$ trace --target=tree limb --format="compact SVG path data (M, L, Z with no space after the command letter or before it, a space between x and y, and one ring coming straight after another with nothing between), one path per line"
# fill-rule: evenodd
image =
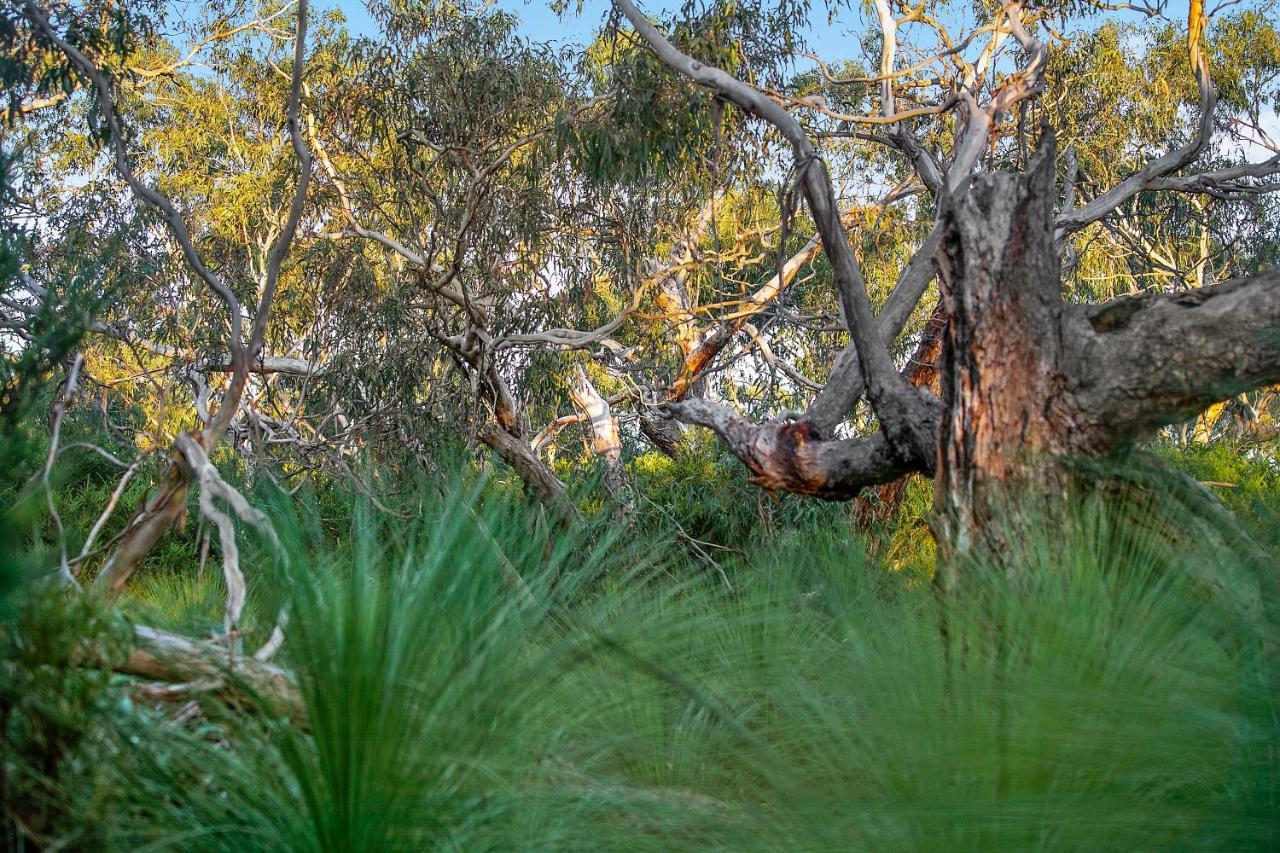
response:
M749 482L770 490L811 495L830 500L847 500L856 496L864 487L890 481L911 472L931 472L931 465L925 456L904 460L889 443L882 431L866 438L829 441L817 437L808 421L794 420L757 425L740 416L730 407L696 399L669 404L668 409L683 422L706 427L716 432L755 475ZM934 410L920 427L936 434L937 414Z
M748 113L767 121L780 131L793 148L797 181L806 199L833 270L852 337L856 345L869 399L894 445L907 454L923 453L930 437L919 428L923 420L919 396L899 377L876 325L862 273L847 240L836 208L835 195L826 166L797 119L784 107L751 86L746 85L721 70L698 61L676 49L629 0L614 0L615 5L663 63L701 85L713 90Z
M1074 307L1073 313L1087 322L1087 332L1077 338L1077 362L1096 365L1085 379L1086 411L1094 411L1109 435L1121 440L1146 434L1160 426L1188 419L1210 405L1254 387L1280 382L1280 267L1201 289L1172 293L1151 293L1120 298L1100 305Z

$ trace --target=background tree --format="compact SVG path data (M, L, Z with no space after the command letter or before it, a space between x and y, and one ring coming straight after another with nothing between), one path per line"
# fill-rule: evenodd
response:
M74 97L12 115L36 140L29 157L61 157L46 182L87 171L99 182L59 187L60 196L87 206L112 177L95 155L103 136L59 134L40 117L94 106L84 82L112 72L115 109L137 176L180 209L196 256L240 305L270 294L274 312L227 311L216 287L191 287L190 255L150 208L119 207L124 241L91 331L85 379L132 419L121 436L146 451L165 448L186 428L226 426L233 464L297 490L314 475L339 475L372 496L462 448L488 443L559 516L571 514L563 492L586 436L602 451L614 490L647 444L674 455L688 438L679 421L714 428L765 488L843 500L915 472L934 476L947 539L961 543L985 525L984 493L1022 479L1058 482L1061 465L1026 465L1027 457L1105 457L1166 425L1176 428L1215 405L1200 433L1267 421L1270 309L1277 160L1267 123L1276 98L1276 35L1263 6L1172 22L1158 9L1106 14L1087 6L899 7L871 4L856 58L832 64L803 50L800 6L688 8L665 34L627 3L581 56L524 41L505 12L426 4L377 7L381 36L354 40L335 17L317 24L298 80L297 121L317 168L310 194L294 215L295 161L273 106L289 100L292 6L211 12L163 35L142 30L124 59L64 63ZM261 350L246 367L227 333L239 321L261 325ZM41 259L17 270L45 291L61 275ZM1209 316L1257 339L1245 349L1204 328ZM606 406L618 438L600 442L589 413ZM24 8L21 32L66 58ZM48 85L31 76L22 104L47 98ZM18 283L22 316L34 316L36 291ZM262 285L286 234L290 260ZM178 499L157 516L157 533L177 517ZM212 73L187 73L196 56Z

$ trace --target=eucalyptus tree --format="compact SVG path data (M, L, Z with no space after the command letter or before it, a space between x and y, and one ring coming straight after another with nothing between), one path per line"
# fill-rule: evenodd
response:
M1248 202L1275 189L1280 158L1257 109L1276 100L1275 51L1241 59L1228 50L1241 31L1271 34L1266 18L1239 16L1210 22L1198 2L1189 11L1178 75L1166 70L1156 83L1175 89L1167 104L1145 102L1131 91L1108 92L1106 75L1077 77L1120 106L1121 117L1095 113L1080 90L1055 98L1055 67L1074 68L1061 26L1082 27L1081 11L1070 7L981 6L971 28L955 32L933 8L874 3L881 57L872 74L848 78L819 66L826 85L870 89L871 110L846 114L819 93L775 91L749 82L749 68L730 73L674 41L628 0L613 4L665 65L771 127L793 154L795 191L806 203L828 260L850 341L806 411L758 424L711 400L672 401L667 407L678 419L714 429L766 487L842 499L913 470L934 475L941 539L961 549L990 531L996 496L1013 487L1060 488L1070 459L1105 457L1163 425L1182 421L1222 399L1280 380L1280 275L1274 267L1254 272L1248 252L1222 252L1210 271L1202 253L1179 263L1177 281L1094 304L1064 299L1064 260L1089 250L1099 231L1142 230L1149 200L1173 193L1192 204ZM841 212L822 129L833 124L869 145L891 150L927 193L916 212L934 221L877 315ZM929 394L903 378L889 348L936 274L942 298L941 395ZM833 431L863 396L876 419L873 431L839 439ZM1146 56L1172 70L1173 40L1166 22ZM1117 127L1106 154L1090 149L1090 124ZM1247 139L1261 159L1223 163ZM1054 121L1072 146L1059 153ZM1211 258L1223 237L1209 233ZM1217 74L1232 95L1220 98Z
M804 5L691 7L662 29L627 0L616 0L618 15L582 54L526 41L505 12L437 3L375 5L380 35L356 40L333 18L318 23L306 47L290 26L294 4L215 13L192 24L186 42L147 36L109 53L76 42L101 9L21 2L12 18L25 55L49 58L14 67L8 119L95 180L67 190L63 234L121 177L145 204L106 202L119 246L111 287L129 291L88 319L90 377L114 365L171 401L172 416L155 418L150 447L182 445L160 491L131 524L104 576L114 588L178 516L194 474L207 471L212 494L227 494L184 433L206 454L226 435L245 463L291 482L322 466L349 477L355 452L416 468L478 441L493 447L558 514L572 514L549 460L556 441L584 424L620 495L624 441L645 439L674 454L683 423L713 428L765 488L844 500L913 472L935 476L943 539L961 547L987 528L993 494L1012 486L1060 486L1067 458L1106 456L1159 428L1275 380L1276 143L1270 136L1280 50L1264 7L1170 22L1160 7L1102 15L1086 6L904 5L885 0L832 14L860 28L859 55L839 63L805 52L797 33ZM62 275L49 254L20 264L12 324L31 325ZM66 133L68 116L89 116L94 134ZM85 288L110 293L101 276ZM212 70L188 72L197 56Z
M202 411L203 425L175 436L168 465L160 483L122 533L94 585L110 593L119 592L137 564L168 529L185 515L187 493L198 483L201 513L219 532L228 591L225 619L228 632L235 628L244 604L245 582L239 566L233 515L271 534L269 521L223 480L208 458L239 413L251 373L267 369L261 357L271 308L280 280L281 272L303 214L310 177L311 156L304 140L300 112L308 8L304 0L297 5L296 30L292 33L283 116L298 168L289 188L280 199L265 198L264 205L271 212L273 200L281 204L271 234L263 242L257 264L247 264L250 275L241 274L234 262L244 257L232 251L230 260L219 252L219 241L198 230L151 172L140 166L121 104L131 88L118 85L119 76L146 77L132 70L122 38L113 40L124 61L113 66L104 63L95 48L102 39L84 37L121 16L109 8L63 6L46 8L34 2L22 2L6 21L8 34L24 42L23 55L41 55L57 69L68 93L79 87L85 92L92 134L116 175L160 225L191 278L222 307L226 329L222 352L212 360L230 376L218 408ZM94 330L131 342L139 330L136 323L127 329L99 323ZM39 299L48 290L22 269L16 270L31 295ZM64 549L60 569L68 583L75 584L77 571L68 560ZM59 410L54 413L54 438L46 473L57 455ZM268 657L280 643L279 630L261 654ZM77 359L66 384L69 397L81 360ZM30 314L28 306L12 301L9 306L19 314ZM162 75L185 59L161 65ZM120 489L103 512L110 514ZM121 489L134 469L131 465L121 482ZM247 313L245 302L256 306Z

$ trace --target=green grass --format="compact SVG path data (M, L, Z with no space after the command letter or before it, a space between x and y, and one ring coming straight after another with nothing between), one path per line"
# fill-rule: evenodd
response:
M1058 517L1041 519L998 566L974 559L958 597L940 600L932 588L883 569L839 532L779 537L734 568L735 594L705 574L672 581L658 553L638 554L585 529L547 540L516 505L453 495L424 508L424 521L407 529L364 516L345 547L316 556L297 545L284 579L293 607L286 662L299 673L309 729L211 705L202 735L170 726L140 744L151 758L135 783L142 805L121 829L120 844L227 850L455 849L460 850L924 850L1269 849L1277 842L1277 745L1273 659L1266 658L1260 628L1205 600L1203 560L1231 558L1169 545L1168 519L1092 500ZM533 603L512 592L512 570L528 584Z
M556 530L508 484L457 479L415 491L404 518L390 518L326 492L313 509L270 506L288 556L277 560L246 535L244 563L250 582L246 649L257 647L285 602L292 616L279 662L297 673L307 726L205 695L198 717L175 723L176 706L146 702L123 679L75 662L79 636L117 636L117 622L29 586L9 602L0 635L13 708L4 718L4 789L11 798L41 797L20 813L42 825L44 842L121 849L342 851L346 850L1268 850L1280 845L1280 737L1275 610L1239 608L1268 565L1232 547L1231 533L1171 502L1080 497L1071 508L1031 515L1027 503L1008 510L1017 537L1004 553L959 564L959 592L944 598L927 580L917 543L906 567L894 539L909 537L918 517L859 541L840 512L745 503L722 481L693 532L737 551L714 551L732 590L653 511L629 530L610 526L607 511L571 530ZM220 627L223 590L216 549L199 575L191 530L131 583L120 610L133 620L201 637ZM1233 498L1252 531L1266 530L1276 479L1250 462L1229 471L1244 484ZM675 519L692 494L693 459L663 473L674 495L654 501ZM1217 478L1232 460L1208 454L1186 461ZM762 517L774 527L745 534Z

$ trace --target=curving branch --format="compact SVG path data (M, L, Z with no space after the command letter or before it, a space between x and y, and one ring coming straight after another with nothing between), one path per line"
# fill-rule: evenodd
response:
M1280 183L1254 183L1280 174L1280 153L1266 160L1255 163L1246 163L1213 171L1181 176L1173 176L1148 180L1144 189L1148 191L1168 191L1189 194L1202 194L1224 199L1280 191Z
M679 51L629 0L613 0L619 10L654 53L665 64L748 112L771 123L792 147L795 163L796 179L807 202L832 267L852 339L856 345L868 397L893 446L906 455L932 453L931 436L920 427L926 415L919 395L899 376L875 322L863 275L849 244L837 210L834 190L825 164L797 119L783 106L755 88L740 81L716 67L704 64Z
M882 336L887 340L897 339L936 275L936 255L941 243L942 225L937 223L901 273L897 284L877 317ZM826 383L805 412L805 418L812 423L818 435L829 436L846 417L864 391L856 347L851 342L836 358Z
M208 418L206 427L195 440L202 454L209 454L227 430L240 407L251 366L263 344L266 326L284 258L290 249L305 205L311 172L311 158L302 134L301 117L302 77L304 71L308 0L299 0L290 91L286 112L289 135L301 169L285 223L269 251L254 322L248 342L243 339L240 302L223 281L205 266L191 240L185 221L169 199L140 181L129 162L125 132L114 101L109 80L88 58L55 34L42 10L30 0L23 4L29 19L52 41L93 84L109 134L116 169L139 197L158 210L194 272L226 303L231 329L228 360L232 378L217 413ZM185 501L194 477L202 475L198 466L193 468L189 456L177 442L161 487L151 495L130 524L94 583L94 588L111 597L122 591L139 561L147 555L167 530L185 514Z
M1207 62L1199 52L1197 33L1204 23L1195 7L1200 4L1194 2L1190 11L1191 25L1192 63L1199 92L1199 120L1194 138L1185 145L1147 163L1143 168L1129 176L1113 187L1082 206L1063 211L1056 219L1055 239L1060 241L1065 237L1109 215L1121 205L1144 191L1172 187L1162 185L1166 178L1195 161L1208 146L1212 136L1214 115L1217 103L1217 91L1211 80Z
M704 373L737 333L742 330L748 319L776 303L781 294L791 285L801 270L813 262L823 248L821 234L815 234L806 244L783 263L778 271L751 293L741 308L722 318L722 322L698 342L695 338L691 345L681 347L684 357L679 374L667 390L667 399L674 401L684 399L692 390ZM842 215L842 221L852 222L857 209L849 206Z
M830 500L847 500L856 496L864 487L890 481L907 474L917 472L932 473L928 458L904 459L890 444L882 431L863 439L825 441L813 431L812 425L803 420L787 420L758 425L742 417L730 407L693 398L667 407L683 422L712 429L754 474L749 482L767 489L809 495ZM921 425L936 439L937 411Z

